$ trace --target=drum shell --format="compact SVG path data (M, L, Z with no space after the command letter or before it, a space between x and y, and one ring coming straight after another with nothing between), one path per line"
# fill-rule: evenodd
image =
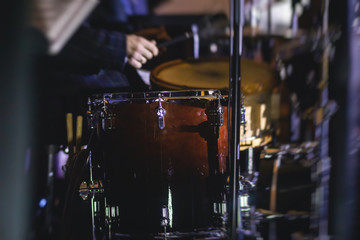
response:
M206 107L214 102L215 98L199 98L190 96L185 97L165 99L161 104L166 111L164 129L159 129L156 111L160 103L152 100L133 101L133 100L109 104L108 109L114 116L112 129L104 132L104 165L108 198L110 205L120 205L120 231L130 233L156 233L163 230L160 225L162 206L172 204L173 217L171 229L175 231L191 231L198 229L214 227L212 216L213 202L218 200L219 192L224 191L221 181L213 180L226 171L226 160L228 153L227 138L227 115L226 100L221 100L224 106L223 125L218 128L218 136L213 134L214 127L209 125Z

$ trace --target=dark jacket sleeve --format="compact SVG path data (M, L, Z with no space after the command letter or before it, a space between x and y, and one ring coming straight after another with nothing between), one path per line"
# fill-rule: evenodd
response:
M115 31L111 31L104 29L98 29L83 25L78 30L72 37L58 56L59 64L60 64L69 68L76 69L82 71L96 71L96 69L110 69L122 71L124 69L126 53L126 34Z

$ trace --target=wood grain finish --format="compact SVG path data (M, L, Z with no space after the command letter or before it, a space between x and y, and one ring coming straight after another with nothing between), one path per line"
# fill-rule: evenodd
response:
M225 108L224 117L224 125L219 128L219 135L213 133L214 127L209 125L205 110L211 99L201 99L189 98L168 100L161 105L166 109L165 122L165 128L162 130L158 128L155 110L158 105L158 102L143 103L133 102L115 104L108 106L116 115L114 124L116 129L105 132L105 167L109 197L109 202L120 205L121 231L133 233L152 233L160 231L161 207L169 203L169 191L171 191L173 214L173 230L182 231L193 231L194 229L214 227L212 216L213 203L218 196L223 184L219 177L226 171L226 159L228 154L227 137L227 114Z

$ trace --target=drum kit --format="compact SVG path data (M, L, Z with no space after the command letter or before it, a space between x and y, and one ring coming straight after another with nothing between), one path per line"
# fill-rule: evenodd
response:
M229 149L229 60L221 56L216 58L184 59L176 59L160 64L153 69L150 76L151 92L109 92L90 95L88 103L88 127L91 132L85 164L89 167L77 191L83 200L89 201L89 211L91 215L92 239L229 239L228 225L230 196ZM308 219L311 208L311 194L314 189L311 168L317 161L317 142L291 143L278 141L281 118L285 116L286 121L290 121L291 98L285 98L282 85L284 82L279 69L274 68L271 63L241 58L242 77L241 94L241 124L239 153L240 157L240 170L237 180L240 186L238 199L241 219L245 235L251 239L263 239L260 231L265 229L270 236L271 228L260 224L261 220L289 216L289 211L293 211L292 218ZM306 227L296 231L310 232ZM291 131L290 127L285 131Z

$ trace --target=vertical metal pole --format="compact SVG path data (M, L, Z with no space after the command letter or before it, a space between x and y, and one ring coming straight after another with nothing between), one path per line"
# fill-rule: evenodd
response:
M240 152L240 123L241 91L240 93L241 86L240 63L242 52L242 33L243 13L244 0L231 0L230 7L231 18L230 21L230 57L229 102L229 110L230 114L229 121L229 160L230 164L229 168L230 178L230 210L229 221L231 232L231 239L234 240L239 239L241 236L240 232L242 228L241 219L241 212L239 209L239 176L240 168L239 164Z
M92 240L96 240L96 234L95 217L95 201L94 203L95 196L93 193L91 196L91 211L92 229ZM93 173L92 156L92 151L89 151L89 155L88 159L89 163L90 183L91 185L93 182Z

